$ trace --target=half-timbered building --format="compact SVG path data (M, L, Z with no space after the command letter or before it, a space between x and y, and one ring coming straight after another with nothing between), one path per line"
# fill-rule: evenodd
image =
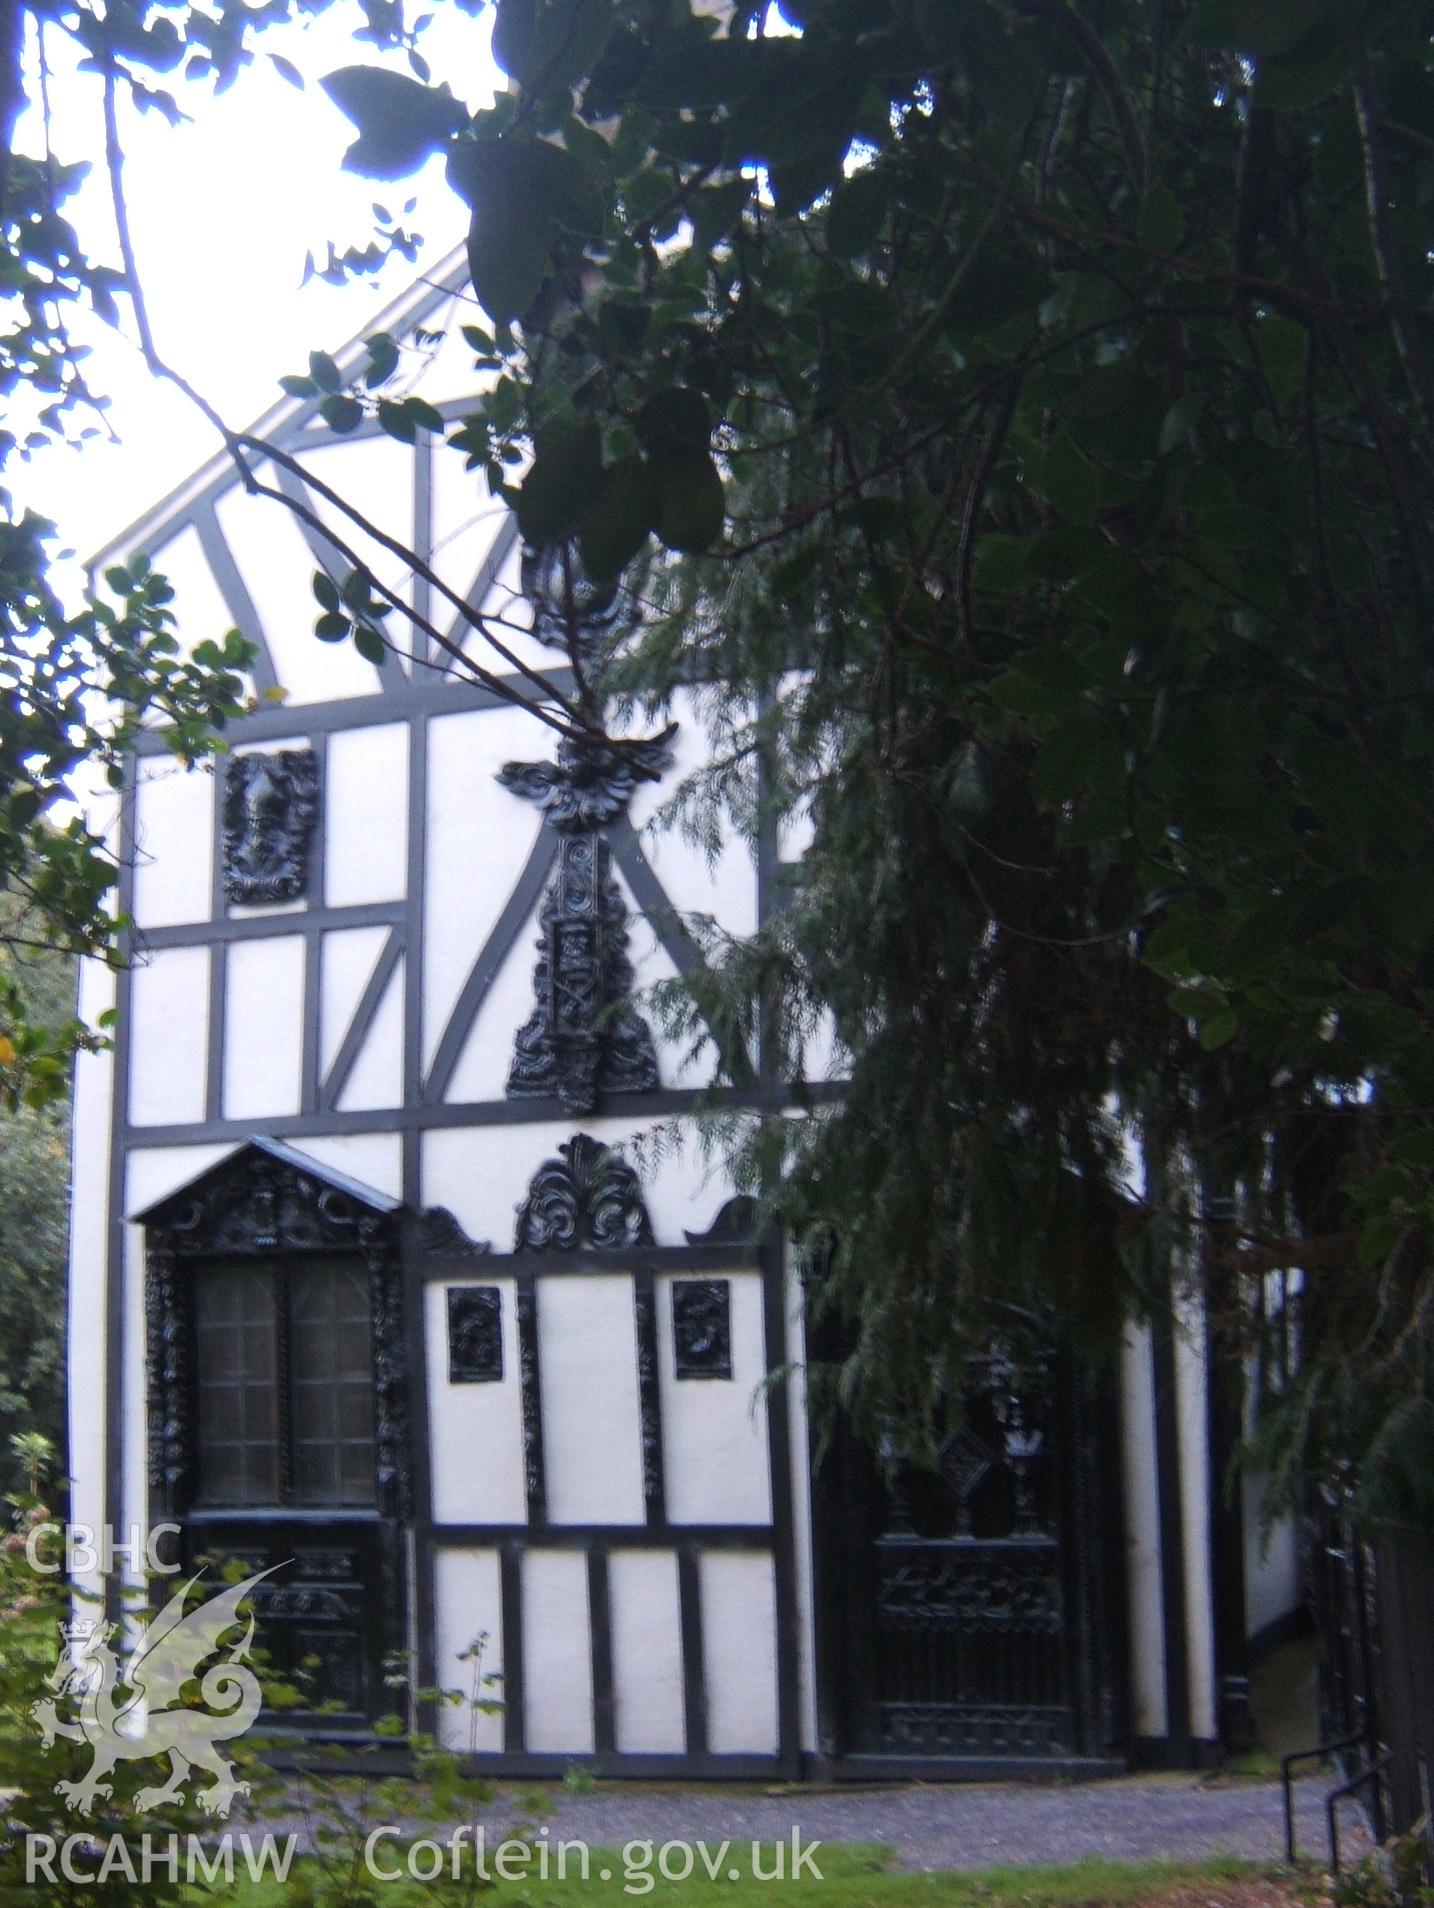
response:
M701 960L693 913L740 935L774 909L796 838L733 839L710 861L657 813L705 748L701 701L679 694L647 780L623 761L565 743L416 635L382 666L314 638L313 571L343 576L322 484L351 498L469 604L503 619L511 672L560 668L557 628L618 613L604 592L573 592L561 553L524 551L509 513L429 435L408 446L366 424L339 440L298 400L259 428L311 475L269 468L309 518L252 496L222 460L150 510L100 561L145 551L173 581L186 640L238 627L255 643L254 703L215 769L186 772L156 743L139 751L117 829L128 964L84 976L84 1012L118 1008L113 1048L78 1062L70 1384L74 1521L119 1530L175 1522L184 1559L234 1555L277 1571L261 1588L263 1641L279 1666L319 1662L310 1730L361 1737L394 1702L384 1664L401 1652L415 1687L468 1687L477 1637L501 1707L438 1711L449 1740L498 1772L761 1777L1115 1769L1135 1760L1200 1761L1240 1709L1248 1640L1298 1603L1294 1552L1221 1493L1230 1426L1213 1399L1200 1319L1131 1333L1117 1379L1095 1384L1021 1320L973 1366L969 1411L937 1469L895 1483L853 1442L815 1469L799 1374L805 1350L801 1287L791 1256L699 1147L641 1143L692 1112L713 1075L664 1040L640 990ZM456 416L470 376L450 286L422 287L383 321L428 358L417 390ZM460 644L464 624L435 582L368 548L373 567ZM781 1093L757 1061L734 1097L759 1106Z

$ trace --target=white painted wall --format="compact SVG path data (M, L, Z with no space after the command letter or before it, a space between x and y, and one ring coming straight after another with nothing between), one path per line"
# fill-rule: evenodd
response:
M522 1562L522 1589L526 1744L531 1752L591 1753L593 1749L591 1639L585 1555L581 1551L528 1548Z
M714 1753L773 1753L777 1745L776 1632L775 1588L771 1555L757 1552L707 1550L700 1557L703 1640L709 1746Z
M103 1486L106 1456L105 1405L106 1401L105 1332L109 1214L108 1204L114 1060L112 1050L77 1055L71 1129L71 1198L67 1308L68 1410L71 1473L70 1514L72 1521L95 1528L104 1520ZM115 976L97 961L81 964L78 1015L90 1026L113 1004ZM90 1578L84 1587L98 1588L97 1580Z
M205 1108L210 962L209 950L199 946L155 951L135 967L131 978L129 1116L133 1125L180 1124L202 1120Z
M226 958L223 1113L225 1118L249 1120L296 1113L300 1106L305 948L302 936L283 935L230 943Z
M618 1272L541 1277L537 1291L537 1327L548 1516L556 1524L641 1523L644 1519L634 1297L632 1277Z
M1191 1730L1196 1739L1213 1740L1217 1734L1214 1657L1214 1619L1212 1597L1210 1515L1212 1485L1219 1486L1210 1476L1206 1370L1208 1337L1202 1301L1195 1294L1181 1294L1176 1305L1175 1362L1177 1434L1181 1477L1181 1516L1185 1573L1187 1666L1189 1679Z
M441 1550L435 1560L436 1605L435 1642L437 1687L462 1692L463 1704L439 1706L437 1732L444 1747L460 1751L494 1751L502 1748L504 1719L501 1713L475 1712L472 1706L475 1696L484 1703L505 1700L503 1681L488 1686L481 1679L493 1674L501 1679L504 1663L499 1558L495 1549ZM459 1660L479 1636L484 1638L475 1691L475 1663Z
M609 1586L616 1743L620 1753L680 1753L685 1750L685 1722L679 1598L676 1553L671 1550L613 1550L609 1556Z
M690 1275L657 1280L659 1369L667 1514L671 1523L768 1523L771 1515L766 1396L762 1386L766 1365L760 1272L708 1274L728 1280L730 1292L733 1377L729 1380L676 1378L672 1319L674 1286Z
M168 757L146 758L141 765L135 793L133 916L138 929L206 921L211 915L214 829L216 824L216 775L210 768L188 770Z
M516 1314L516 1282L510 1278L488 1278L479 1270L472 1277L428 1284L423 1297L429 1380L429 1424L434 1518L440 1523L526 1523L526 1510ZM503 1376L501 1381L451 1384L448 1375L447 1295L449 1286L497 1285L502 1309Z
M337 907L402 899L407 892L408 725L397 722L335 731L329 739L322 809L324 820L324 898L328 906Z

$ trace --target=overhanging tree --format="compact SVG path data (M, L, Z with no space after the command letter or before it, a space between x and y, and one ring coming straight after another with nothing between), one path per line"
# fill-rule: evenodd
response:
M453 440L537 542L573 537L590 571L610 575L658 542L661 615L620 679L651 696L692 672L725 682L728 749L707 784L811 811L815 834L786 913L745 946L716 947L696 1006L760 1020L774 1072L798 1072L802 1038L828 1009L853 1059L851 1092L820 1120L768 1120L737 1142L750 1165L780 1163L785 1214L836 1239L830 1286L860 1324L847 1387L868 1423L933 1414L994 1303L1039 1292L1106 1332L1129 1300L1149 1302L1177 1244L1231 1327L1254 1328L1264 1274L1299 1267L1303 1369L1268 1421L1267 1444L1292 1476L1353 1463L1368 1503L1427 1514L1434 1477L1428 1326L1434 1127L1431 646L1434 357L1427 213L1434 196L1434 8L1414 0L807 0L717 9L634 0L497 0L494 47L513 84L492 110L455 114L451 92L390 72L351 67L328 84L360 132L349 163L388 179L445 150L450 182L471 207L470 276L493 327L470 335L496 380ZM1134 1123L1149 1172L1139 1189L1112 1108ZM508 483L515 452L537 451L521 486Z

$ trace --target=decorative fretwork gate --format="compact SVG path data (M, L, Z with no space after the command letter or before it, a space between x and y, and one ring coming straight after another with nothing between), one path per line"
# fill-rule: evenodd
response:
M1110 1441L1102 1402L1071 1360L1043 1343L1023 1319L973 1363L961 1425L941 1445L934 1470L877 1457L840 1435L817 1475L822 1618L823 1750L836 1758L965 1765L963 1773L1019 1762L1050 1768L1107 1760L1121 1739L1119 1597L1111 1592L1120 1554L1116 1474L1101 1461Z

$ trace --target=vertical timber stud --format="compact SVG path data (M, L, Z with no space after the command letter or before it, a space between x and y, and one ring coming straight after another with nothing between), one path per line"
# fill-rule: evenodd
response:
M601 1763L611 1757L616 1747L608 1552L603 1542L592 1542L586 1549L587 1580L590 1630L594 1753Z
M539 1529L547 1527L547 1513L540 1384L536 1280L532 1272L519 1272L517 1280L516 1308L525 1486L529 1525Z
M683 1660L686 1754L689 1759L706 1758L708 1748L705 1661L698 1544L692 1541L681 1542L677 1550L681 1639Z
M655 1280L650 1269L634 1274L634 1296L639 1392L639 1413L645 1517L649 1527L666 1525L664 1460L656 1321Z
M436 1606L436 1571L434 1557L431 1428L426 1351L426 1293L421 1230L408 1207L402 1222L402 1299L408 1391L412 1486L410 1500L414 1622L413 1646L418 1689L434 1689L438 1679L435 1644ZM417 1726L426 1733L436 1734L437 1718L432 1702L421 1703ZM413 1134L404 1133L405 1149L413 1143Z
M1256 1733L1252 1711L1248 1636L1242 1482L1234 1473L1235 1456L1241 1441L1245 1365L1238 1348L1213 1316L1209 1296L1215 1289L1213 1272L1208 1266L1204 1285L1207 1325L1205 1372L1208 1451L1211 1588L1213 1609L1217 1737L1227 1752L1242 1753L1256 1747ZM1202 1201L1208 1215L1228 1219L1235 1217L1233 1198L1211 1192L1208 1186L1202 1188Z
M509 1537L502 1542L500 1548L500 1599L503 1665L504 1751L510 1758L523 1755L526 1749L523 1612L522 1607L522 1570L523 1542Z
M322 933L311 924L304 931L304 975L303 982L300 1111L308 1116L318 1111L320 1082L320 1029ZM327 731L312 740L317 754L319 814L307 857L305 873L305 899L309 916L326 905L327 835L330 805L328 799L330 737Z

